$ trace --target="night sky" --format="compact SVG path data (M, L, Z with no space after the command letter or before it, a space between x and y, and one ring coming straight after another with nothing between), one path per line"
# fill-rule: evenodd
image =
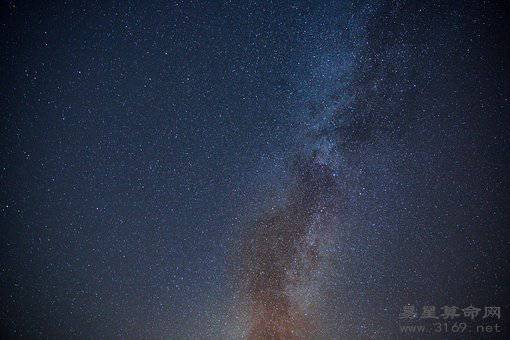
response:
M508 292L510 201L509 65L508 16L502 2L490 1L428 3L420 1L250 2L163 1L65 2L60 3L3 1L1 7L0 299L1 338L244 339L391 339L399 336L399 315L405 305L451 306L502 306L500 325L510 318Z

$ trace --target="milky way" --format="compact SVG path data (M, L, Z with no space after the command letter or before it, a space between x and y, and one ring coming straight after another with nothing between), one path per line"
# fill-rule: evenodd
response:
M441 313L445 307L502 306L502 318L454 319L467 322L472 331L477 322L493 325L508 318L507 285L510 191L509 166L508 16L502 2L492 1L145 1L44 3L11 0L0 4L1 39L0 116L0 338L120 339L393 339L402 337L401 325L433 325L420 318L400 318L403 309Z
M242 278L246 280L246 292L253 302L250 314L252 323L248 339L291 339L311 336L320 321L313 317L313 311L308 310L308 304L313 302L301 300L302 296L317 277L316 272L324 269L323 239L328 236L328 221L324 217L332 207L331 200L336 185L330 168L311 163L304 165L305 169L301 173L285 206L272 210L260 218L250 232L244 245Z
M447 256L443 249L437 256L429 238L445 233L439 229L428 232L419 207L426 207L421 197L441 197L443 191L413 190L435 181L435 177L452 176L449 161L435 161L439 140L446 138L447 151L438 151L459 161L465 153L459 143L469 137L467 131L459 131L453 117L457 113L449 111L446 120L439 113L427 116L428 104L420 103L424 96L430 101L441 101L431 84L448 74L442 60L449 58L438 51L433 39L436 34L447 34L447 44L455 42L455 33L449 38L446 26L430 27L419 34L410 34L419 31L412 16L413 6L401 7L397 4L368 4L343 13L338 18L339 29L317 29L316 34L323 40L318 51L305 49L297 61L306 65L306 73L290 79L294 86L289 103L297 119L298 134L289 166L292 177L283 205L272 206L261 214L243 237L243 263L241 279L245 283L243 292L250 298L248 339L303 339L354 334L368 336L386 336L394 331L387 325L389 308L395 312L396 304L430 300L434 290L410 294L403 278L391 288L387 286L394 279L409 270L431 286L435 275L408 268L400 272L388 259L394 256L409 256L436 257ZM406 233L407 226L395 223L409 223L413 236L404 241L398 240L400 233ZM438 103L435 109L444 105L444 110L453 110L448 102ZM395 288L404 295L396 297L390 292ZM370 304L379 308L379 312L370 311ZM386 291L388 295L373 293L379 289ZM331 318L336 319L336 325L327 324ZM406 213L408 209L414 210L415 217ZM385 328L377 329L377 324L386 324ZM337 305L332 307L331 297Z

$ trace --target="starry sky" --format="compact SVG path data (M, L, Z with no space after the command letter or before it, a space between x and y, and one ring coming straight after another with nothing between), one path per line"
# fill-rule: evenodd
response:
M4 338L247 339L380 339L398 336L398 316L404 305L502 306L502 319L508 310L509 224L509 145L508 14L502 3L487 1L466 2L370 1L211 1L33 2L3 1L0 8L1 23L0 284L0 331Z

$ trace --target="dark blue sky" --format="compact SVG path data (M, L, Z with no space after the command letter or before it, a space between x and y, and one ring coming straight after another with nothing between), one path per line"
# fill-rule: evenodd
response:
M497 305L507 309L505 274L508 268L508 94L504 31L505 12L498 4L449 2L444 4L336 2L109 2L31 4L12 1L2 3L1 221L1 328L6 337L57 338L237 338L250 334L268 337L271 322L287 322L288 315L260 321L248 311L254 300L261 299L260 310L282 310L273 291L299 306L287 313L308 314L316 321L311 338L386 337L395 334L402 305ZM294 269L312 264L311 272L290 282Z

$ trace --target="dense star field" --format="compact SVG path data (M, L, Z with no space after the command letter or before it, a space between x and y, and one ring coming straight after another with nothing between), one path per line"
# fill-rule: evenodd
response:
M1 63L0 338L247 339L388 339L417 337L402 333L401 325L432 325L434 320L467 323L466 332L475 332L477 325L499 325L498 337L508 331L509 205L509 127L508 14L502 2L342 1L241 2L167 1L77 2L48 3L8 1L1 3ZM428 337L484 337L488 334L455 334L450 330ZM470 319L462 310L470 305L481 310L479 317ZM425 320L427 306L434 306L438 319ZM459 315L448 318L446 306L457 306ZM499 307L500 315L488 313L487 307Z

